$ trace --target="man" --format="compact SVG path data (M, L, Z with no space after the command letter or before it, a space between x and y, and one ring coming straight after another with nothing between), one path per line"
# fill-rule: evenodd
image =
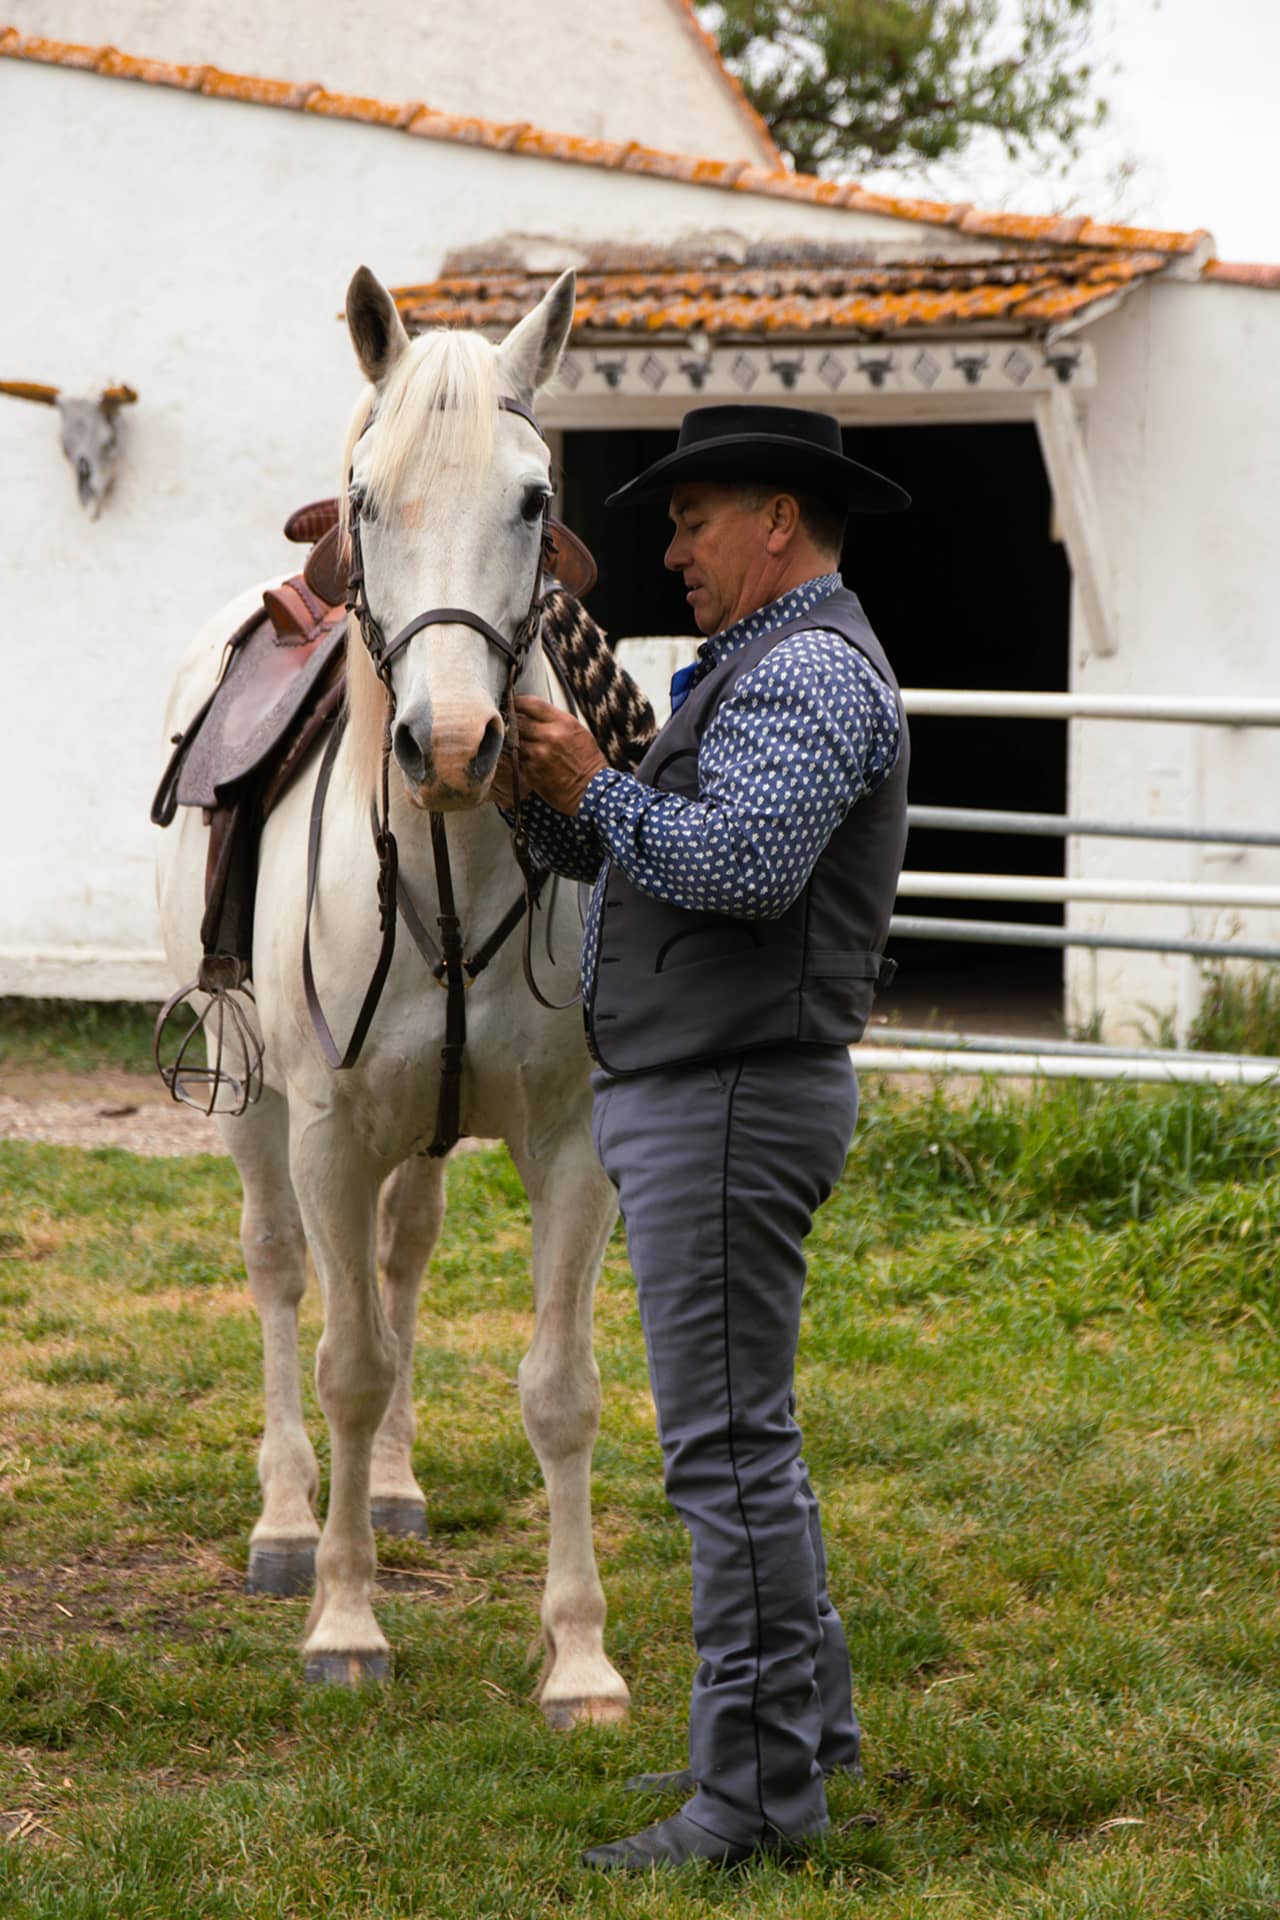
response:
M676 449L610 498L611 507L666 496L675 530L664 563L682 574L703 646L673 684L673 713L634 777L609 769L585 728L543 701L519 700L520 772L534 794L525 816L535 854L560 872L595 882L584 940L582 997L594 1058L596 1149L619 1192L649 1360L669 1499L692 1533L694 1639L700 1662L690 1703L689 1768L628 1783L641 1791L691 1794L675 1815L583 1857L599 1869L645 1870L702 1858L725 1866L826 1828L824 1774L858 1770L860 1740L843 1629L829 1598L818 1508L801 1455L792 1385L805 1271L802 1240L843 1167L858 1108L848 1045L862 1034L877 982L906 836L907 731L892 670L838 569L846 512L892 510L909 504L901 488L844 456L836 420L795 407L699 408L685 418Z

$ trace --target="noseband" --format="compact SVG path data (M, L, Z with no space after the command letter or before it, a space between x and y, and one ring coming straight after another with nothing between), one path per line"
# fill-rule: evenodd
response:
M540 545L528 610L510 640L473 609L441 606L416 615L389 641L366 596L358 504L348 474L350 552L347 603L387 697L378 796L370 808L378 865L377 892L382 940L378 958L346 1049L340 1049L322 1010L315 984L310 947L310 926L317 881L323 807L344 728L341 721L332 732L318 776L310 817L302 965L305 999L319 1045L330 1068L345 1071L356 1064L383 989L394 951L397 917L402 917L438 984L447 989L446 1034L441 1053L441 1083L435 1135L426 1153L435 1158L447 1153L460 1137L461 1071L466 1032L465 989L488 964L523 917L525 924L523 963L526 982L538 1002L549 1010L564 1011L578 999L553 1003L538 988L532 965L533 915L546 876L532 858L521 819L514 688L539 631L543 603L542 578L551 550L549 494L542 511ZM487 940L467 960L453 890L444 814L429 813L440 911L438 945L423 925L399 877L397 843L390 825L390 765L396 700L390 672L396 659L418 633L437 625L466 626L479 633L507 662L500 712L513 755L513 849L523 877L523 893ZM500 396L497 408L523 417L546 442L533 413L518 400Z

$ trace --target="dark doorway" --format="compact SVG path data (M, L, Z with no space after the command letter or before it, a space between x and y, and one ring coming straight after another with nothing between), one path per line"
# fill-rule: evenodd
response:
M1064 550L1052 539L1050 494L1034 426L1009 424L846 429L846 451L901 482L914 497L910 513L853 519L843 561L844 579L858 594L904 685L1062 691L1068 686L1070 576ZM565 434L564 517L588 540L601 566L591 610L613 636L692 632L681 586L661 565L670 529L662 506L613 514L602 505L606 494L674 445L674 432L620 430ZM1063 813L1066 795L1066 729L1062 722L918 719L913 724L912 799L916 803ZM1058 951L911 940L895 944L900 979L877 1006L889 1018L913 1025L936 1011L950 1024L1044 1031L1061 1013L1062 956ZM1062 874L1063 841L913 830L906 860L911 869ZM902 900L902 913L1062 924L1062 908L1050 905Z

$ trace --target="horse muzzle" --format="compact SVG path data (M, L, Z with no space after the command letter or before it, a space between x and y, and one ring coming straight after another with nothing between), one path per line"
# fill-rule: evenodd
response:
M403 778L410 803L429 812L463 810L479 805L485 798L505 740L505 727L497 708L470 703L444 706L423 702L404 712L397 720L391 737L394 756Z

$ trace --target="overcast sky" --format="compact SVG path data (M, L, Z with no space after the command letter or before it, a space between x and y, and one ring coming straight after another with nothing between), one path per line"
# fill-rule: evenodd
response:
M1276 0L1096 0L1098 27L1093 50L1102 92L1112 105L1112 117L1068 180L1038 178L987 153L929 182L947 195L1034 213L1070 201L1073 210L1174 229L1210 228L1223 258L1280 262L1280 3ZM1113 172L1129 156L1138 163L1132 177L1117 190ZM899 191L921 191L918 174L891 177ZM890 185L890 176L877 172L867 184Z

